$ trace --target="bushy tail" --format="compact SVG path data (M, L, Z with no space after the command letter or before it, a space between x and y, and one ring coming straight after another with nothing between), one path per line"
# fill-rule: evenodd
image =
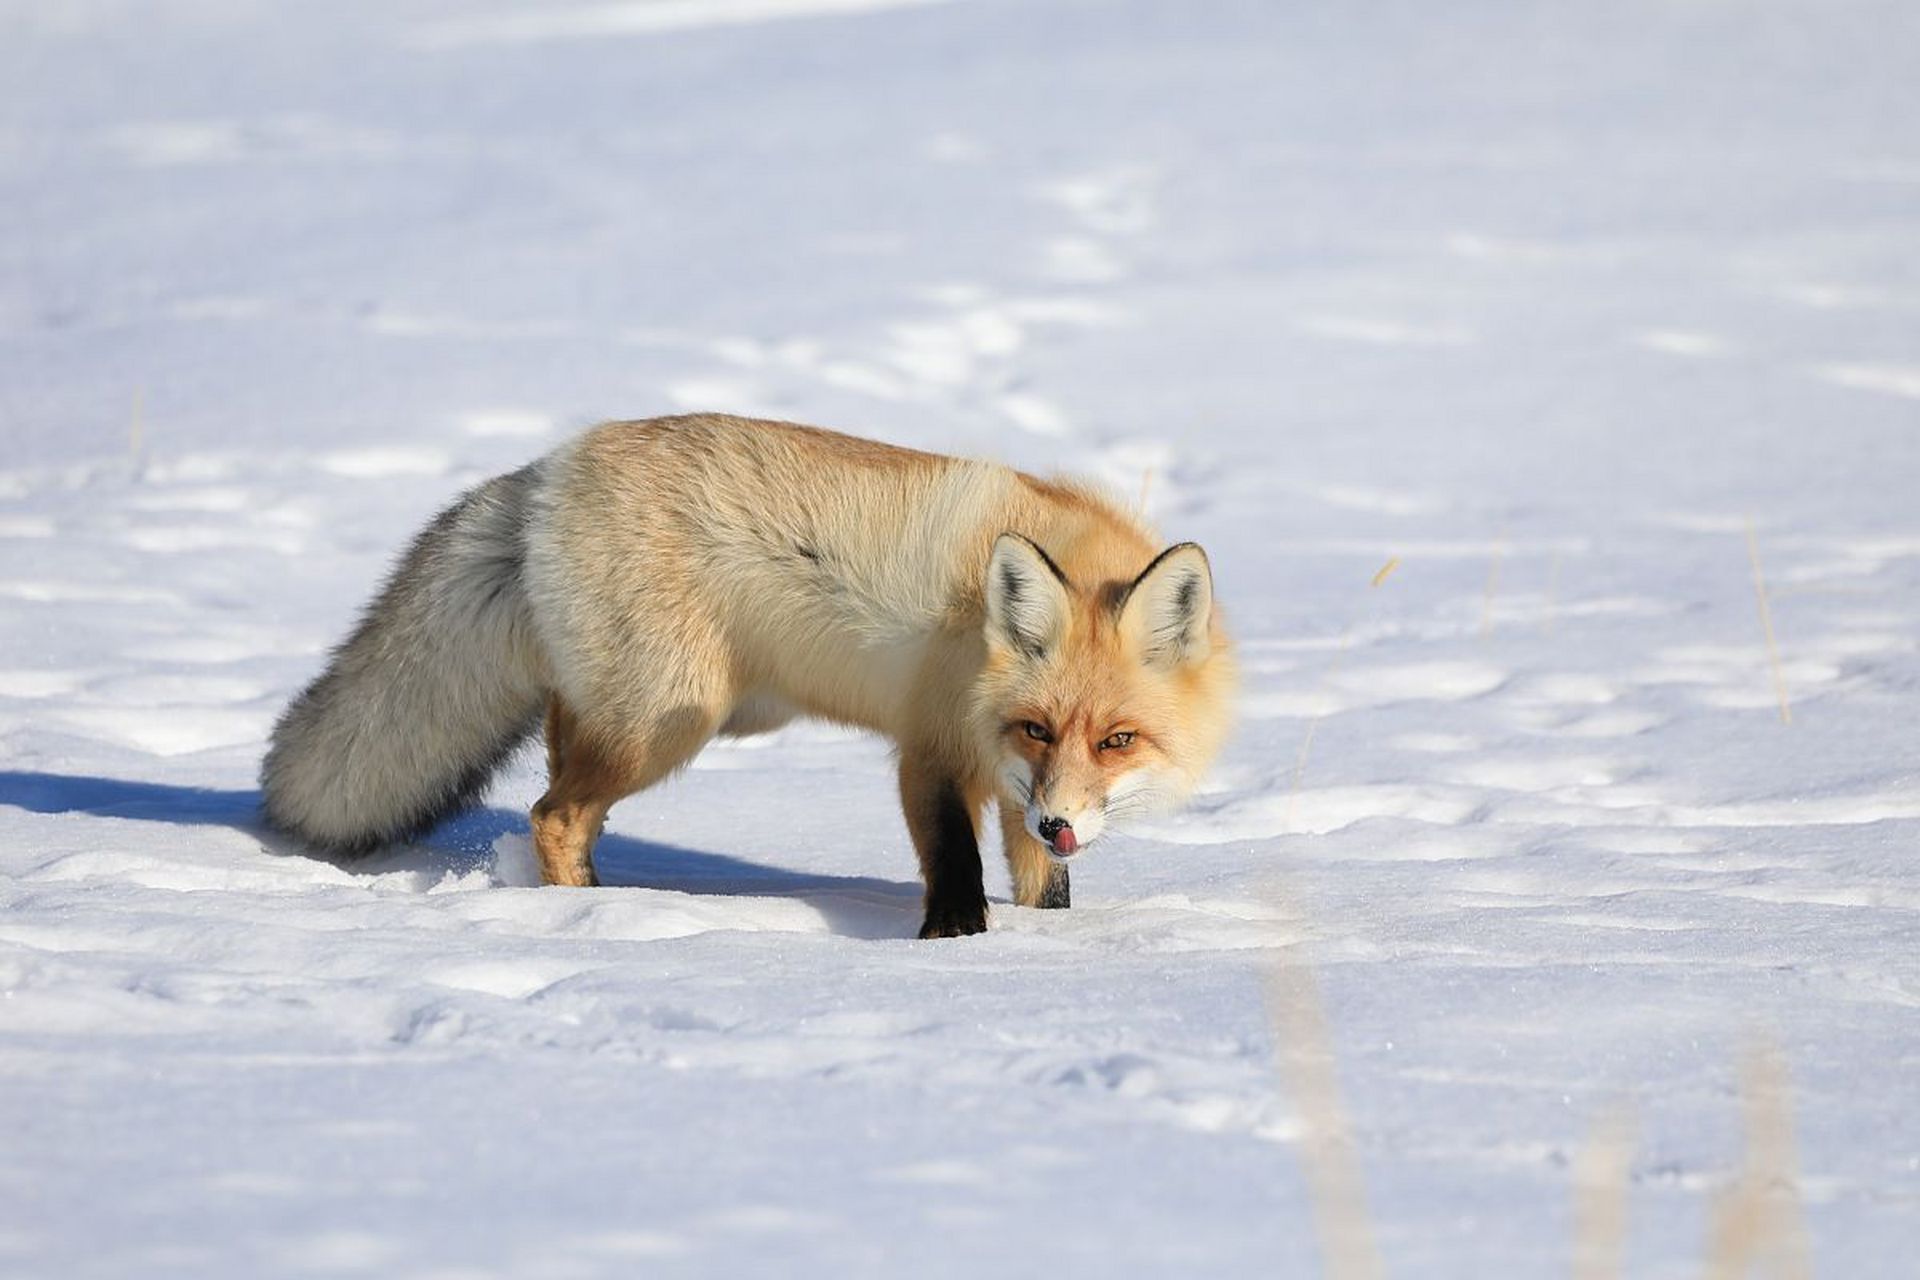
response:
M276 725L261 773L265 812L269 823L331 853L355 853L419 834L478 795L496 769L535 726L542 708L545 666L533 628L523 582L523 532L537 471L530 467L477 486L439 516L418 536L353 633L333 654L327 670L291 703Z

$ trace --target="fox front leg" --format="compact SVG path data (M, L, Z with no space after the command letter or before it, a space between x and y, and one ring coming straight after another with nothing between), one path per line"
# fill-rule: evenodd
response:
M971 796L946 772L903 752L901 779L903 806L921 866L925 888L925 918L918 936L923 939L975 934L986 930L988 913L977 833L977 821L983 798Z
M1068 868L1050 855L1046 847L1026 830L1023 808L1003 800L1000 809L1003 844L1013 886L1015 902L1022 906L1065 909L1070 906L1070 889Z

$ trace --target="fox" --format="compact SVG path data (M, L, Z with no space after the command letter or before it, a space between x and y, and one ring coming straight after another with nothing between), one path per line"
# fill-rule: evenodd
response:
M676 773L713 737L761 734L804 715L880 733L896 746L899 798L924 885L922 939L977 935L989 926L979 837L989 804L996 810L1016 905L1068 908L1071 865L1117 820L1170 809L1191 795L1229 730L1236 675L1206 553L1192 541L1163 545L1141 518L1082 481L1039 478L996 463L951 457L798 424L699 414L599 424L524 467L470 489L419 532L325 668L278 717L260 772L266 824L328 855L347 857L417 837L479 797L504 761L543 729L549 785L530 811L532 842L544 885L596 886L592 852L613 804Z

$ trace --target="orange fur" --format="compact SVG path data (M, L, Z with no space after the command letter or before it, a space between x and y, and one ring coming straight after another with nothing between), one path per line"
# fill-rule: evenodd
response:
M551 783L531 815L543 879L562 885L594 884L591 850L611 805L681 768L712 735L762 732L801 714L869 728L898 743L903 810L927 881L926 936L976 932L987 924L977 841L984 806L997 801L1017 902L1066 906L1066 824L1086 843L1112 814L1185 794L1217 751L1227 723L1234 674L1204 555L1188 543L1165 550L1134 513L1087 486L790 424L697 415L601 425L521 471L477 488L423 533L326 674L283 717L265 773L270 818L317 843L348 851L406 835L470 799L544 707ZM1046 725L1050 743L1023 736L1026 721Z

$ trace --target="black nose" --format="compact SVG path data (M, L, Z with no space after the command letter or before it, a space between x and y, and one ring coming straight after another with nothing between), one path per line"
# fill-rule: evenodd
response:
M1038 824L1039 832L1044 839L1050 842L1054 841L1060 832L1069 825L1064 818L1053 817L1044 820Z

